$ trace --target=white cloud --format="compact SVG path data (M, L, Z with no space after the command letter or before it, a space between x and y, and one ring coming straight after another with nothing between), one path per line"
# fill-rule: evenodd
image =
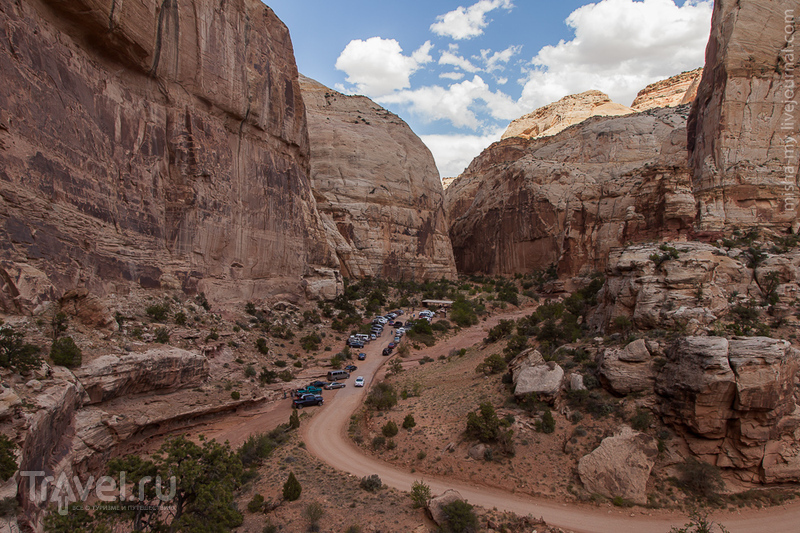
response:
M424 135L420 137L432 153L441 177L455 177L461 174L466 167L488 146L492 143L499 140L505 128L501 128L484 135Z
M444 73L440 73L438 77L444 79L457 80L455 81L460 80L464 78L465 74L462 72L446 72Z
M523 46L512 46L502 51L492 53L492 50L488 49L482 49L480 52L480 58L485 65L486 71L491 73L496 70L504 70L505 67L511 59L513 57L521 52Z
M443 51L438 62L439 65L449 65L461 68L463 70L471 73L478 72L480 69L472 64L470 61L449 51Z
M337 59L335 67L347 74L346 81L355 86L355 92L372 97L377 97L410 87L410 76L425 64L433 60L429 53L433 46L429 41L425 43L410 56L405 56L397 40L374 37L366 40L353 40L345 48Z
M521 100L527 110L531 110L567 95L595 89L606 92L617 102L630 105L637 92L650 83L702 65L704 61L704 49L709 35L712 1L688 0L681 8L671 0L603 0L577 9L567 19L565 23L576 31L574 39L542 48L532 61L533 68L528 72Z
M486 14L498 8L510 10L514 7L511 0L481 0L467 8L460 6L456 9L438 17L436 22L430 26L430 30L437 35L448 37L458 40L469 39L483 34L483 30L488 24Z
M381 105L394 104L407 106L410 112L420 116L424 121L448 120L455 126L469 128L475 130L482 126L483 122L478 118L478 113L487 113L495 119L510 120L519 117L518 105L510 97L499 91L493 93L482 77L475 75L472 80L465 80L449 87L431 86L413 90L399 91L376 99ZM483 103L478 107L478 101Z

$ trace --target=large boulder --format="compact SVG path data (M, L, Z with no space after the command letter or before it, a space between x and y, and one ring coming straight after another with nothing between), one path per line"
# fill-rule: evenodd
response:
M653 361L644 339L639 339L622 348L607 348L603 353L599 362L599 375L604 384L615 394L624 395L634 392L652 391L656 374Z
M561 390L564 379L564 369L553 361L545 362L540 353L530 348L517 356L509 366L514 386L514 393L518 398L532 394L536 394L539 399L552 403Z
M402 119L363 96L347 96L302 76L300 83L307 109L311 155L311 180L319 211L322 215L330 241L340 261L343 275L352 278L375 276L397 279L454 279L456 273L444 209L443 190L432 154Z
M103 402L119 397L157 390L171 390L199 384L207 378L209 373L209 362L204 356L176 348L167 347L148 350L143 353L101 356L73 371L88 395L87 405Z
M655 389L660 398L659 403L663 419L681 432L692 450L709 462L722 467L733 468L741 479L754 482L797 481L800 477L800 465L796 445L800 423L800 413L794 397L795 384L800 366L800 353L787 341L765 337L734 338L729 340L721 337L687 337L680 340L668 350L668 361L657 377Z
M651 436L638 432L627 426L623 426L614 436L603 439L599 447L579 460L578 472L583 485L589 492L598 493L610 498L621 497L639 504L647 504L647 483L658 453L657 441Z
M439 495L433 498L428 502L427 511L433 521L438 525L444 527L448 521L448 517L442 508L456 501L464 501L464 499L458 491L450 489Z

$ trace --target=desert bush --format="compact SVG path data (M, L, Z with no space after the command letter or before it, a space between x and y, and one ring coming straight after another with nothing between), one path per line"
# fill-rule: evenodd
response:
M53 342L50 352L50 357L55 364L64 366L71 368L80 367L82 362L82 352L71 337L62 337Z
M155 342L162 344L168 344L170 339L170 334L166 327L161 327L156 329L155 334Z
M642 408L638 408L630 420L632 428L638 431L644 431L648 429L652 423L652 417L649 411Z
M399 430L397 424L390 420L382 428L382 434L386 437L393 437L397 435Z
M441 529L444 533L475 533L479 530L478 519L473 509L472 505L463 500L456 500L442 507L446 520Z
M256 513L263 510L265 501L263 495L256 493L247 505L248 511L252 513Z
M515 323L511 320L501 320L500 323L489 330L488 335L486 339L489 342L495 342L508 335L512 334Z
M383 485L380 477L376 474L371 474L373 475L363 477L360 482L360 487L365 490L369 492L377 492L381 489Z
M321 344L322 340L316 333L313 333L300 338L301 346L306 352L314 351L319 349L319 345Z
M681 488L697 497L705 498L710 501L716 501L720 498L718 493L724 486L720 472L718 468L706 462L700 461L693 457L688 457L683 464L678 465L680 472L680 477L679 481Z
M403 421L402 426L404 429L410 429L416 426L416 423L414 418L412 414L408 413L405 417Z
M17 470L17 464L15 454L16 444L5 435L0 435L0 480L5 481L9 479Z
M285 501L295 501L300 498L301 493L302 489L301 485L292 471L289 475L283 486L283 490L282 494Z
M555 431L556 425L555 421L550 410L546 409L543 415L541 421L537 425L537 429L539 429L542 433L549 434L553 433Z
M498 354L494 354L485 358L483 362L476 367L476 372L487 374L496 374L504 372L507 368L507 364L504 358Z
M232 391L231 393L231 397L234 401L238 401L240 398L240 392L238 391Z
M244 370L244 374L246 378L250 378L255 377L257 372L256 371L252 365L248 364L245 368Z
M309 522L308 530L312 532L319 531L319 521L325 515L325 511L321 504L315 501L307 504L302 513L303 517Z
M371 389L364 404L377 410L389 410L397 404L397 393L393 385L384 381L379 383Z
M410 495L412 502L413 508L426 508L432 497L432 492L429 486L422 481L415 481L412 483Z
M495 410L491 403L487 402L482 402L479 407L479 413L473 412L469 412L467 420L466 431L467 435L484 443L491 442L498 438L500 431L500 421L496 414Z
M291 414L290 416L289 427L292 429L299 429L300 425L300 422L299 413L297 409L293 409Z
M25 373L35 368L40 367L42 362L40 357L38 356L39 350L37 346L24 342L24 335L16 330L11 325L3 325L0 328L0 367L11 369L20 373Z
M168 316L170 311L170 307L169 303L165 301L166 302L153 304L145 308L145 311L147 315L157 322L163 322Z

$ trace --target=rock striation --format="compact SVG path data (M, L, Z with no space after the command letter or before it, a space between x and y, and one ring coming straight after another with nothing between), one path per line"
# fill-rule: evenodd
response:
M767 483L796 481L800 475L800 456L797 452L797 435L800 428L800 412L794 398L795 381L800 363L800 353L787 341L767 337L727 338L713 337L687 337L679 340L668 352L668 361L657 377L655 390L660 397L661 414L665 421L682 430L691 450L705 460L722 467L732 468L738 477L746 481Z
M626 106L613 102L606 94L596 90L591 90L575 95L569 95L558 101L540 108L511 122L501 137L501 140L511 137L518 137L526 139L537 138L554 135L573 125L578 124L593 116L617 116L631 114L634 110Z
M282 295L335 296L339 288L338 263L316 208L309 181L309 142L303 101L288 30L269 8L255 0L166 2L151 0L121 3L110 0L34 0L22 3L0 0L0 67L4 82L0 88L0 230L4 311L24 312L42 300L59 298L69 290L84 287L98 295L121 292L131 285L205 293L212 302L268 299Z
M513 137L497 142L483 152L445 192L454 254L459 273L512 274L547 268L556 262L560 274L574 275L604 268L610 250L631 241L679 236L691 228L696 213L686 153L686 119L690 109L685 106L610 118L594 117L553 137L529 140Z
M396 279L453 279L457 274L447 231L442 185L431 153L403 120L363 96L346 96L308 78L301 77L301 87L307 110L311 151L311 180L319 211L322 215L329 238L341 264L341 272L348 277L381 276Z
M696 97L703 69L699 68L651 84L639 92L631 105L632 110L638 112L659 107L672 107L692 103Z
M698 228L705 230L720 230L728 226L770 226L785 229L795 225L798 212L798 166L797 134L800 129L795 100L798 56L795 19L797 4L794 0L759 1L755 0L722 0L714 3L711 34L706 51L706 64L688 126L688 145L694 177L694 192L698 202Z

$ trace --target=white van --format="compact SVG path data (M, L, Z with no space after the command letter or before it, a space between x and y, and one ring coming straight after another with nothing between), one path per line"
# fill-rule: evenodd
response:
M349 372L342 370L332 370L327 373L327 381L334 381L343 380L349 378L350 376Z

